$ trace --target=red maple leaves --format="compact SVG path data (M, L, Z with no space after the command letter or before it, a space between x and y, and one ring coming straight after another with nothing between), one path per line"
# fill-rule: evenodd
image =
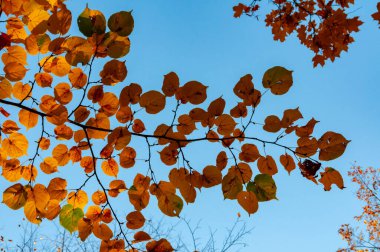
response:
M265 21L267 26L271 27L274 40L285 41L286 37L295 32L301 43L315 53L312 59L314 67L318 65L324 66L326 60L334 61L343 51L347 51L350 43L354 42L353 33L359 32L359 27L364 23L357 17L350 17L348 9L356 2L353 0L271 0L270 2L276 7L266 15ZM251 16L260 8L254 0L248 6L241 3L233 7L234 13L234 17L239 17L243 14ZM380 23L380 2L377 6L378 11L371 16Z

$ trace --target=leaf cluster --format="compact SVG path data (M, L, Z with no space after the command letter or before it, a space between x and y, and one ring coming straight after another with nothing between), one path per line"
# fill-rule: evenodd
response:
M164 238L154 240L148 233L140 230L146 222L143 212L153 196L157 198L158 208L167 216L180 216L185 203L195 203L197 195L203 189L219 186L225 199L236 200L248 214L254 214L263 202L275 199L277 189L274 177L278 172L276 158L266 153L266 146L271 145L283 149L284 153L278 160L289 173L296 168L296 161L303 176L317 183L316 178L322 162L332 160L342 156L349 141L340 134L330 131L317 138L312 134L317 121L313 118L304 125L297 123L303 117L298 108L285 110L281 119L276 115L268 115L263 125L263 130L275 134L280 131L275 140L267 140L248 135L248 129L257 123L253 121L255 112L264 96L269 91L276 96L286 94L293 84L292 71L279 66L267 70L262 79L263 91L259 90L250 74L241 77L233 87L237 102L236 106L226 110L226 101L221 97L206 103L207 97L207 86L197 81L182 83L176 73L170 72L164 76L161 90L145 90L137 83L124 83L128 73L126 62L118 59L128 54L130 46L129 36L135 24L131 12L121 11L113 14L107 19L101 11L89 9L88 5L76 20L82 36L72 36L66 35L70 29L72 17L63 0L13 1L2 1L2 12L7 15L6 34L0 37L4 51L2 55L5 77L0 77L0 102L7 108L11 107L18 111L17 117L0 108L4 117L12 116L18 119L7 119L1 122L0 164L2 168L2 176L12 184L3 193L2 202L11 209L23 209L25 216L30 222L40 224L44 219L51 220L58 218L62 226L71 232L77 231L80 238L84 241L91 233L102 241L100 251L137 251L133 244L146 241L146 251L173 251L171 244ZM202 167L193 167L188 159L186 149L196 141L221 149L214 162ZM148 130L150 125L140 114L151 115L163 113L169 99L177 103L171 124L162 122L153 130ZM56 177L56 173L66 165L75 165L82 167L76 172L86 174L85 181L77 188L71 188L71 178ZM328 191L333 183L342 189L343 181L338 171L327 167L319 180ZM162 164L171 168L167 180L157 181L152 163L153 150L157 150ZM122 218L116 214L110 201L124 193L129 199L128 214ZM27 60L34 55L42 56L33 80L25 81ZM133 183L129 185L118 175L121 169L135 170ZM288 147L280 141L291 133L298 137L296 147ZM137 152L131 139L143 139L146 143L147 153ZM94 63L102 57L106 62L97 76L93 70ZM136 162L142 159L146 162L147 173L143 174L136 168ZM26 136L25 131L32 128L40 130L40 136ZM45 186L39 178L39 172L51 178ZM97 185L98 191L88 192L85 187L90 183ZM114 233L108 225L114 221L119 229ZM113 85L124 85L119 93L115 93ZM190 108L187 112L179 114L179 106ZM106 184L102 175L112 177L112 181ZM133 241L127 234L126 230L134 230Z

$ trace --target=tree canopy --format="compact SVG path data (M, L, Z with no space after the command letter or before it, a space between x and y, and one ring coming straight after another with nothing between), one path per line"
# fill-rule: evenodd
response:
M260 84L254 84L252 75L237 76L236 83L230 84L238 102L235 107L227 108L224 97L207 99L207 85L197 81L182 82L175 72L164 73L161 90L143 90L144 85L125 82L128 74L127 63L123 58L129 53L131 42L128 37L133 32L134 24L133 13L129 10L117 12L106 18L100 10L84 6L83 12L75 18L82 36L69 35L73 17L63 1L9 1L3 0L0 11L6 16L6 30L0 38L4 76L0 84L0 98L2 118L0 158L3 177L11 183L3 193L2 203L15 210L23 208L25 216L33 224L58 218L62 226L71 232L77 231L83 241L91 234L102 240L101 251L124 250L134 251L138 242L146 242L146 251L173 251L170 242L164 238L154 241L148 233L140 230L146 221L143 212L153 196L157 199L159 209L168 216L179 216L185 203L195 203L197 194L202 190L216 186L220 187L224 198L237 201L248 214L254 214L262 203L276 199L276 177L280 164L288 173L298 168L302 175L316 184L321 183L324 190L330 190L333 184L343 190L344 184L338 169L326 166L323 162L339 158L350 141L337 132L329 131L317 137L312 134L318 121L312 117L300 122L303 117L298 107L286 109L281 115L268 115L262 124L254 120L255 112L260 109L261 100L286 94L293 84L293 71L276 65L264 72ZM209 160L209 166L193 167L186 151L196 141L220 150L219 154ZM83 167L78 172L86 174L86 178L78 188L71 188L71 177L62 178L55 175L61 168L73 164ZM127 194L130 202L127 216L117 215L111 203L120 194ZM162 163L170 168L164 180L159 180L151 158L157 154ZM174 104L171 121L154 122L144 119L151 115L167 113L167 104ZM26 79L27 64L33 57L39 60L32 80ZM249 129L254 125L260 125L262 130L275 136L275 140L267 140ZM126 184L123 177L118 176L121 169L130 169L134 174L133 184ZM146 145L146 152L138 152L133 145L135 139L141 139ZM267 153L267 146L273 146L285 151L280 157ZM284 145L280 140L292 136L295 140L292 145ZM97 184L99 190L91 192L85 189L89 183ZM39 136L28 136L27 129L38 128ZM145 160L145 170L137 169L136 160ZM93 72L94 64L103 64L100 72ZM109 226L113 221L119 227L115 234ZM102 175L110 176L113 180L106 184ZM17 114L10 113L8 108L16 108ZM120 92L114 91L116 85L123 87ZM126 234L125 229L133 230L133 235ZM184 106L186 113L179 111Z
M343 51L347 51L350 43L354 42L353 33L359 32L359 28L363 23L358 16L350 17L352 8L356 0L272 0L268 2L274 7L265 17L266 26L271 27L274 39L283 42L289 34L296 33L300 43L307 47L315 54L312 60L314 66L320 65L323 66L326 60L334 61ZM243 14L258 17L258 12L260 7L263 3L259 0L254 0L244 4L240 3L233 7L234 13L234 17L239 17ZM380 26L380 1L377 4L377 12L372 14L373 19L377 21Z

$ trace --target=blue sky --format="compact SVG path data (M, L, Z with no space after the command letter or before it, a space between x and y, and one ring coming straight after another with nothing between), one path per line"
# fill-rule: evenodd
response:
M379 81L380 31L369 15L375 11L375 3L358 1L353 15L359 15L364 22L349 50L333 63L329 62L322 68L312 68L312 55L293 35L284 43L273 41L270 29L265 27L262 14L259 21L250 17L232 18L232 7L236 1L208 1L202 0L182 1L166 0L144 1L130 1L120 0L104 1L96 0L89 3L89 8L101 10L106 16L120 10L133 10L135 28L131 37L131 51L126 57L128 75L125 84L137 82L146 90L161 88L163 75L171 71L178 73L181 83L196 79L208 86L208 102L222 95L230 109L237 101L231 90L241 76L249 73L253 75L255 85L261 89L261 77L269 67L280 65L293 70L294 84L289 93L283 96L266 95L258 109L257 121L263 121L266 115L273 114L281 115L284 109L299 107L306 121L313 116L320 121L314 134L319 137L326 131L331 130L341 133L348 139L352 140L343 156L335 161L331 161L325 164L338 169L345 178L346 188L342 191L335 187L329 192L325 192L322 186L316 186L302 177L298 171L294 171L290 177L283 169L274 177L277 183L279 200L261 204L258 212L249 218L235 201L224 200L219 186L199 193L195 204L185 206L181 215L195 222L201 220L202 229L199 236L208 237L209 227L218 230L219 245L223 236L223 230L235 220L238 212L242 212L242 218L253 230L244 240L250 245L240 251L333 251L343 244L337 232L341 223L353 222L353 216L360 214L360 204L355 197L356 188L345 175L354 162L363 166L379 166L380 137L379 96L380 92ZM201 170L206 164L214 163L214 158L207 158L221 150L211 145L207 149L202 145L197 145L187 151L193 165ZM22 218L22 211L15 212L3 206L0 210L0 234L14 235L14 223ZM79 176L80 167L61 167L58 176L67 177ZM67 1L75 18L85 7L86 1ZM126 197L116 201L121 216L131 210ZM147 217L158 219L162 217L155 205L144 211ZM163 180L170 169L158 163L158 158L154 164ZM128 182L136 170L129 170L120 172L120 177ZM260 128L253 128L250 134L258 134L264 138L273 139L271 135L263 134ZM153 116L153 120L165 120L171 117L169 104L167 117ZM140 169L144 174L147 165L140 161L134 169ZM0 191L8 187L9 183L0 177ZM136 149L142 148L140 152L143 158L145 146L136 141ZM273 156L282 154L278 149L272 148ZM178 227L178 233L186 234L183 225ZM118 84L112 91L120 91L124 84ZM48 224L45 220L42 225L49 233ZM72 188L81 183L78 177ZM41 175L41 182L46 183L45 177ZM165 217L167 223L176 222ZM98 188L89 186L89 192ZM75 30L69 34L76 35ZM147 124L148 129L154 129Z

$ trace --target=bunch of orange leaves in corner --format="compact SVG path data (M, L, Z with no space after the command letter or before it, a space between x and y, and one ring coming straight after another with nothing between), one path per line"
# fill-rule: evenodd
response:
M350 44L354 42L353 34L359 32L359 28L363 23L358 16L351 17L352 13L355 13L355 0L271 0L268 4L273 5L273 9L265 15L265 20L266 26L271 27L274 40L278 40L284 42L287 36L291 34L296 33L300 42L314 53L314 57L312 59L314 67L318 65L324 66L326 60L334 61L336 58L340 57L341 53L348 50ZM239 17L244 14L250 16L254 16L259 20L259 7L263 4L261 0L253 0L246 3L240 3L233 7L234 17ZM374 20L380 22L380 1L377 4L377 11L372 16Z

